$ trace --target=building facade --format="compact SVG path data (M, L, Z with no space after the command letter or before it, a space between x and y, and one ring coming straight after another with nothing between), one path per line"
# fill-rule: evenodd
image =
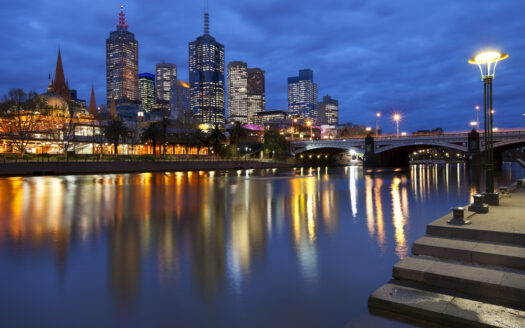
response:
M286 111L284 110L265 110L263 111L257 112L254 119L254 124L258 125L263 127L266 123L275 122L281 122L287 119L288 115Z
M228 64L227 76L228 114L228 121L233 122L238 121L242 123L256 124L256 114L265 109L265 72L259 68L248 68L247 63L239 61L233 61Z
M171 90L170 111L170 117L176 119L180 119L185 118L185 114L191 110L191 101L190 103L191 95L191 91L189 83L179 80L175 80L172 84Z
M138 41L135 40L134 34L128 31L128 27L122 5L119 15L119 20L116 31L111 31L108 39L106 39L106 82L107 88L106 93L107 103L109 106L113 94L116 104L139 104L138 67Z
M139 85L140 103L140 107L142 111L150 112L153 105L155 101L155 75L148 73L140 73L139 76Z
M209 16L207 12L204 15L204 34L200 36L194 41L189 43L189 82L191 90L191 106L197 120L202 124L214 125L217 124L221 126L225 125L225 89L224 54L224 45L216 41L209 33Z
M173 82L177 80L177 66L174 64L164 62L156 64L156 100L161 100L169 102L171 98L171 87Z
M301 117L313 120L317 120L317 86L313 80L313 71L309 69L304 69L299 71L299 75L297 76L288 78L288 110L290 114L295 117Z
M232 123L237 121L245 124L248 123L248 112L247 108L248 104L248 96L247 92L248 86L248 71L246 62L237 61L233 61L228 64L227 71L227 102L228 108L227 112L228 122Z
M317 104L318 115L317 124L339 125L339 118L338 120L339 115L338 100L332 98L328 95L325 96L323 96L323 100Z

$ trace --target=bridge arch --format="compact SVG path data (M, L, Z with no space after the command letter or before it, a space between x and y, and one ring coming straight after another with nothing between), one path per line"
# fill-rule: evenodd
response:
M349 151L353 151L358 154L364 154L364 152L362 148L356 147L334 146L320 145L311 145L304 147L295 149L294 154L296 155L307 152L312 151L322 151L324 150L332 152L336 151L342 152Z
M440 148L449 149L450 151L463 153L467 151L467 147L465 146L450 143L426 142L425 143L399 144L390 145L376 149L375 155L376 155L378 162L380 166L391 167L407 166L410 164L409 155L414 152L424 149L433 148Z

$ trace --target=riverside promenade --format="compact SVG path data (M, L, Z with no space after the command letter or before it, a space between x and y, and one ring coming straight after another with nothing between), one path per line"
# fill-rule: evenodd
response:
M427 225L426 235L414 242L411 254L393 266L393 279L372 293L369 299L369 309L373 313L427 327L525 327L525 189L519 183L514 192L501 197L499 206L490 206L488 214L465 212L465 219L472 222L467 225L452 225L447 223L452 217L451 213Z
M47 162L31 161L21 161L0 163L0 176L54 175L77 174L131 173L142 172L177 171L208 170L249 169L272 168L283 168L292 167L292 164L279 162L250 160L194 160L162 161L157 161L51 161Z

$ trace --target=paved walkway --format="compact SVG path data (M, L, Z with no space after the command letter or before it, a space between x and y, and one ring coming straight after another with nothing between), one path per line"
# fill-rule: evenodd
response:
M393 280L378 289L369 298L369 308L373 312L418 324L449 327L525 327L525 189L520 187L513 192L500 198L500 206L490 206L488 214L478 214L470 212L466 215L471 224L460 226L446 223L453 217L451 213L427 225L427 235L417 240L412 247L412 255L397 263L393 269Z

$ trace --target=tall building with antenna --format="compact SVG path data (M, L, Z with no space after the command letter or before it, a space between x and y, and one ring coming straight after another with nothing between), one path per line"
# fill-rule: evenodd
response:
M224 45L216 41L209 33L209 16L207 2L205 2L204 25L204 34L193 41L189 43L189 80L191 91L191 107L200 123L205 124L213 125L217 124L221 126L225 124L225 78L224 55Z
M106 41L106 93L107 103L109 106L113 94L116 105L125 104L130 105L138 105L140 100L139 95L138 70L138 41L135 39L134 34L128 31L128 25L126 22L126 17L122 5L119 15L119 19L116 30L111 32L109 37Z

